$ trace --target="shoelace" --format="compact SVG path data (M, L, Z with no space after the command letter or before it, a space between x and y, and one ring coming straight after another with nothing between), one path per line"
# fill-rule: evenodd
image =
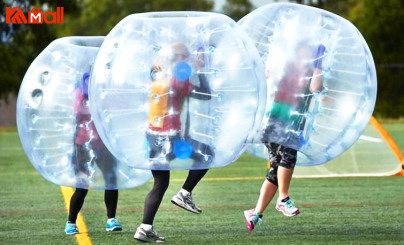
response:
M72 223L69 223L66 228L67 231L73 231L71 230L77 231L77 227L76 224Z
M189 192L186 196L188 200L188 205L189 205L194 208L195 208L195 205L193 201L192 196Z
M70 227L76 227L76 224L74 223L67 223L67 226Z
M251 223L252 221L254 225L258 223L260 225L262 222L262 220L257 213L254 213L251 217Z
M155 237L160 238L157 232L153 229L152 228L151 232Z
M117 225L117 219L114 218L112 219L108 222L110 225Z
M294 203L292 199L289 199L288 202L287 200L285 204L288 209L295 208Z

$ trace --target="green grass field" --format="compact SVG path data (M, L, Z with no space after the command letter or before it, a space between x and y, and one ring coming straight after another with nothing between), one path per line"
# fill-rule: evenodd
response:
M203 213L199 215L192 214L176 207L170 203L170 198L179 190L186 175L187 171L172 171L172 181L155 220L155 226L158 232L166 237L168 244L404 244L404 178L400 177L299 179L292 180L291 195L301 209L302 214L293 218L285 217L274 209L274 203L271 203L264 216L264 223L253 232L248 232L245 226L242 211L255 205L266 170L266 162L244 154L238 161L225 168L211 170L194 191L194 198L197 204L203 208ZM2 132L0 138L0 244L76 244L75 236L66 236L63 231L67 216L59 186L46 181L36 172L23 153L16 132ZM102 191L90 191L85 202L82 212L89 231L89 236L93 244L131 244L136 243L133 238L134 231L141 221L144 198L153 183L149 183L141 187L120 192L117 216L125 228L121 234L106 234L105 229L106 216ZM404 124L389 124L384 127L390 132L399 145L400 149L404 150ZM221 180L220 177L262 177L262 180Z

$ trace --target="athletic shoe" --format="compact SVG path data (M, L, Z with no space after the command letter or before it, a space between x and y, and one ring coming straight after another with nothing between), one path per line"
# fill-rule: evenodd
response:
M106 225L106 231L109 232L122 231L122 226L118 221L116 218L110 218L112 219L108 219Z
M284 200L278 199L276 205L276 209L280 212L281 212L286 216L291 217L300 214L300 210L297 207L296 208L292 199L288 197L287 197L283 199Z
M134 239L135 239L142 242L164 242L166 241L164 237L158 235L158 233L154 230L153 226L150 230L147 230L141 227L138 227L135 234L134 235Z
M203 211L200 208L196 207L195 203L194 203L192 198L192 194L188 192L188 193L184 195L180 190L176 195L175 194L171 200L172 203L193 213L199 214Z
M245 222L247 226L247 229L250 231L254 230L255 226L262 223L262 216L260 217L261 216L257 213L256 213L254 209L250 209L252 210L245 210L244 212Z
M79 233L79 232L75 223L70 223L72 222L67 221L65 227L65 233L68 235L74 235Z

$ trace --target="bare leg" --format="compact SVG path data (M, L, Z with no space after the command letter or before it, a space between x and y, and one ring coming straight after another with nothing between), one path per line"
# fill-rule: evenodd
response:
M293 169L290 169L280 166L278 168L278 176L279 194L279 198L282 199L286 198L289 194L289 188L293 173Z
M262 214L273 198L276 193L278 187L266 179L262 185L260 192L260 195L256 205L255 212Z

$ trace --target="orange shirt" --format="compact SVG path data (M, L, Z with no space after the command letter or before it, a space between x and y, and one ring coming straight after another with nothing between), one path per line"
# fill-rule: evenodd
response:
M149 129L159 132L166 132L172 130L181 130L180 114L184 103L185 98L191 93L193 86L189 81L179 82L172 78L171 80L165 79L157 80L152 82L151 89L151 94L149 98L149 102L150 108L148 118L149 125Z

